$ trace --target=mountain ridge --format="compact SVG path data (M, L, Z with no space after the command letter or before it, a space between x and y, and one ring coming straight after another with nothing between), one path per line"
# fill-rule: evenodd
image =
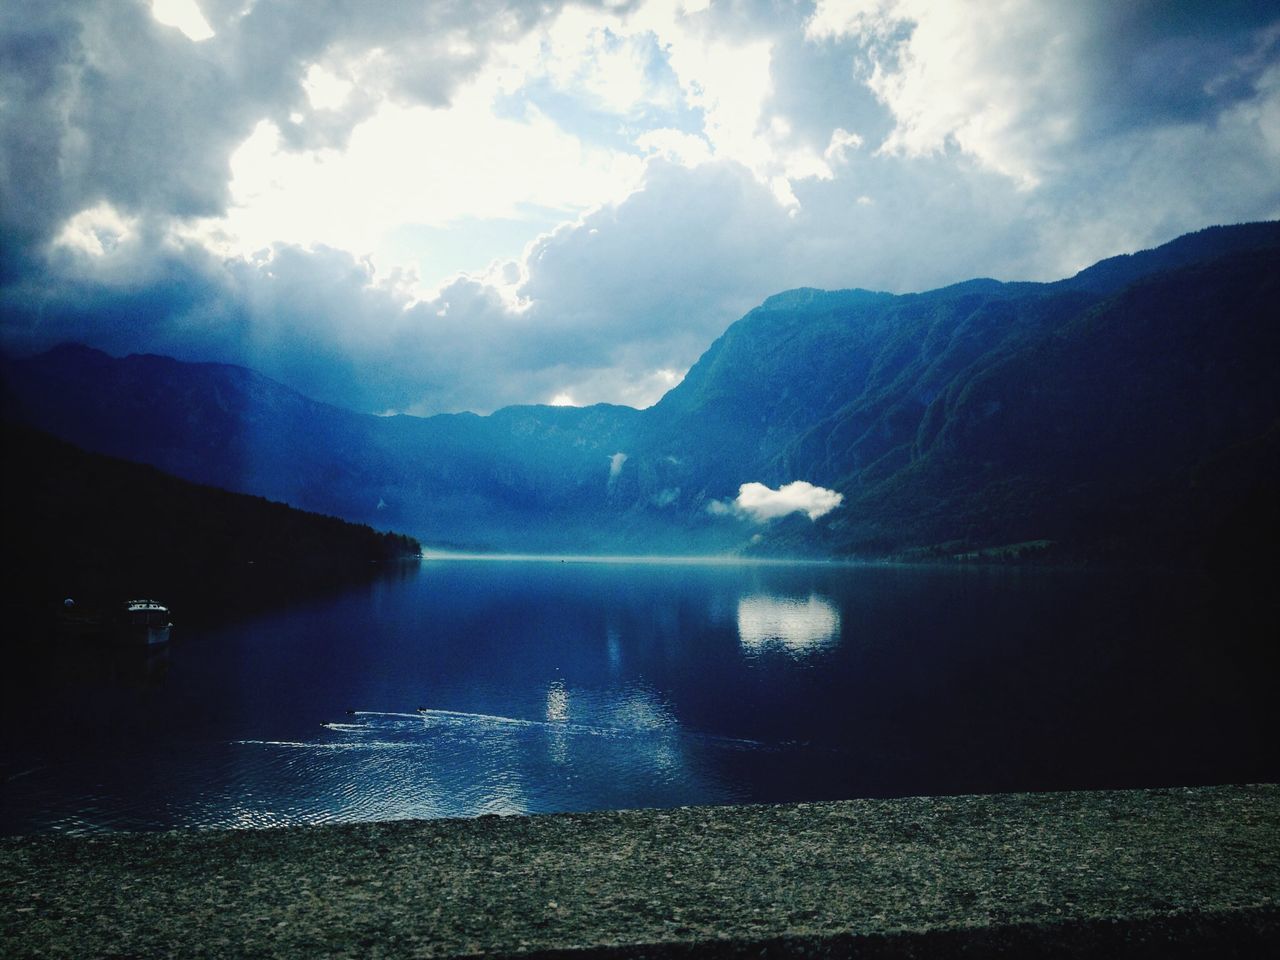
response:
M870 556L953 546L957 553L1015 539L1096 542L1108 538L1094 514L1144 495L1165 503L1186 498L1175 480L1233 446L1266 434L1279 412L1269 376L1278 348L1270 312L1280 254L1280 223L1208 228L1152 250L1107 259L1060 281L1003 283L985 277L915 294L799 288L771 296L719 336L673 389L648 410L603 404L579 408L516 404L488 414L377 417L320 404L246 368L137 355L118 360L71 347L3 364L6 414L98 450L152 463L172 473L354 519L407 529L427 541L475 548L676 552L752 550ZM792 517L760 525L710 514L749 481L775 486L800 478L838 491L845 505L817 522ZM1178 434L1180 422L1202 440L1197 446Z

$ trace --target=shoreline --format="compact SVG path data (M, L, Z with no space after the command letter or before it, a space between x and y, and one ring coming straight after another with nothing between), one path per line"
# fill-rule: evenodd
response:
M46 834L0 839L2 934L5 956L342 956L419 957L588 955L594 957L780 956L947 956L978 953L1061 957L1079 952L1161 956L1264 953L1280 945L1280 785L1189 788L841 801L770 806L707 807L243 830L124 834L77 838Z

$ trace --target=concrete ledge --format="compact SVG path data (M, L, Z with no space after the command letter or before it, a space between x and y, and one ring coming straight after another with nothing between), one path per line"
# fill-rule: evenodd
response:
M1074 956L1263 956L1280 951L1280 787L1262 786L958 797L387 823L273 830L121 834L103 838L29 837L0 840L0 954L7 956L269 956L432 957L534 955L584 958Z

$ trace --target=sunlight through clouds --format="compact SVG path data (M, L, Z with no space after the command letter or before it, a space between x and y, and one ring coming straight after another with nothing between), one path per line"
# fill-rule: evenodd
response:
M817 0L811 5L677 0L413 3L151 0L139 3L18 4L0 27L12 63L0 101L0 347L27 353L101 328L59 320L100 311L149 317L90 345L139 351L169 349L254 367L334 403L426 413L555 400L651 405L731 322L770 295L796 286L916 291L977 276L1044 281L1207 225L1279 217L1276 169L1280 169L1280 16L1265 5L1188 3L1171 19L1159 4Z
M464 102L449 110L384 105L377 114L354 130L346 150L291 151L283 147L278 128L264 121L232 158L234 205L218 228L238 238L240 250L249 251L273 242L322 243L360 253L377 251L388 232L401 223L447 225L455 220L520 217L526 205L562 211L563 216L625 195L637 183L642 165L637 157L592 148L535 112L521 121L497 118Z
M123 217L111 204L101 203L94 207L84 210L69 220L54 241L55 246L60 246L94 257L104 256L130 237L137 225L135 219Z
M292 111L288 130L274 120L262 119L231 157L230 206L224 216L205 220L194 233L225 255L244 255L275 243L319 244L374 258L381 270L404 268L419 275L423 296L456 273L457 255L432 263L435 242L423 244L417 257L405 226L440 229L465 222L529 221L528 244L547 228L548 215L569 223L583 212L618 202L641 185L646 158L659 157L688 168L717 159L743 164L792 215L801 206L792 186L797 178L831 179L831 165L821 152L795 146L787 119L775 115L767 125L762 110L772 90L770 42L721 39L699 20L707 4L649 2L620 17L612 11L569 7L525 37L492 47L486 66L444 106L402 104L391 93L386 54L374 49L309 64L300 84L311 113ZM352 109L365 111L346 138L306 147L308 132ZM484 277L493 267L478 257L465 272ZM460 57L474 52L460 39L451 46ZM540 92L547 83L560 100Z
M649 45L651 36L620 33L615 18L606 13L578 8L567 8L538 42L537 49L525 64L524 80L541 73L546 75L558 89L572 93L593 101L605 110L618 115L626 115L649 99L662 99L658 89L647 75L651 51Z
M313 110L335 110L340 108L346 103L352 92L354 85L351 80L336 75L319 64L313 64L309 69L303 81L303 87Z
M151 0L151 14L157 21L166 25L176 27L191 40L197 42L209 39L215 35L195 0Z
M688 168L717 159L743 164L793 215L800 205L792 184L798 178L831 178L831 167L820 151L796 148L783 116L764 126L763 106L771 92L770 43L723 40L691 21L706 5L646 3L622 19L610 11L567 8L541 29L491 50L488 64L444 106L406 105L389 96L385 59L377 52L310 64L300 82L312 114L292 113L290 130L263 119L231 158L231 205L224 217L206 220L201 228L210 246L227 255L243 255L274 243L321 244L374 258L381 271L402 267L418 275L423 297L457 272L456 255L433 263L434 241L421 245L417 257L405 226L444 229L460 223L529 221L528 244L547 228L548 215L569 223L581 213L618 202L641 185L647 158L658 157ZM342 143L301 148L294 141L324 115L346 110L358 99L370 108ZM494 267L479 258L465 271L472 276L487 276ZM507 288L502 296L514 303L521 299ZM548 83L560 100L541 92Z

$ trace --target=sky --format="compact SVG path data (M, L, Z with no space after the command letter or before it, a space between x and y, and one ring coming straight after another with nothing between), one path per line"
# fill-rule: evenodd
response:
M822 0L536 0L49 0L0 10L0 349L22 355L71 339L120 355L138 351L247 365L322 401L373 413L487 412L510 403L655 403L730 323L772 293L800 286L915 292L974 277L1056 280L1106 256L1142 249L1208 225L1280 218L1280 8L1270 1Z

